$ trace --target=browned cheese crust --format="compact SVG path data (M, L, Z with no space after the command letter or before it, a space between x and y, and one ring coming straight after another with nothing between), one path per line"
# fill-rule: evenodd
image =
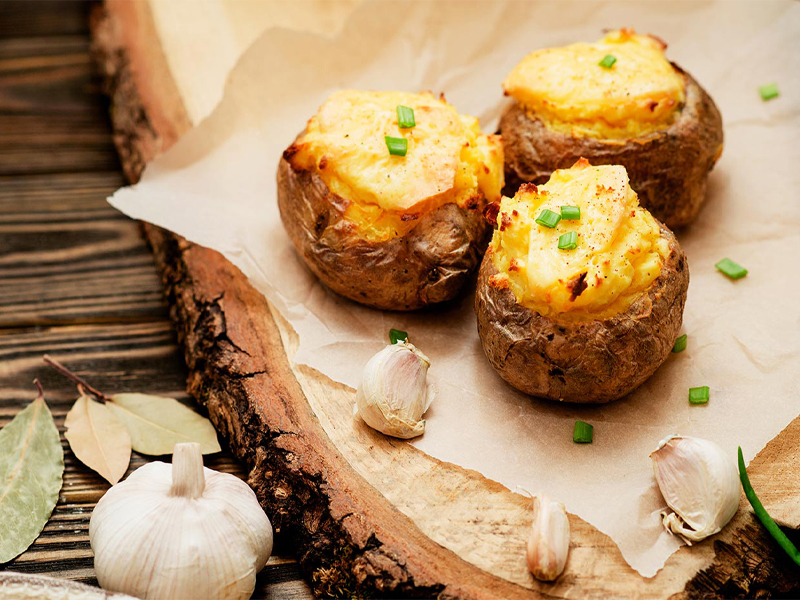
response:
M463 208L451 202L419 217L419 223L405 235L381 242L367 241L357 235L353 224L343 217L349 201L331 192L316 172L295 169L285 159L281 159L277 176L279 209L285 229L307 266L326 285L339 294L367 306L388 310L412 310L455 298L476 268L487 246L490 229L482 215L483 198L476 199L472 208Z
M578 403L603 403L617 399L632 391L650 377L669 355L680 328L689 281L689 272L685 254L671 231L661 225L661 233L669 242L670 254L658 278L626 311L604 320L575 323L554 321L518 304L511 289L490 284L490 278L497 273L490 255L485 257L480 268L475 306L480 337L485 352L495 370L512 386L533 396Z
M673 228L688 224L696 217L706 196L708 175L722 151L723 135L721 116L711 97L692 77L673 63L674 68L685 77L685 103L677 120L669 129L632 140L605 140L583 137L576 137L551 130L540 119L530 117L517 102L513 102L501 117L499 129L504 141L506 195L513 195L522 182L546 183L554 169L569 168L583 156L592 164L619 164L626 167L632 188L637 192L640 204L668 226Z

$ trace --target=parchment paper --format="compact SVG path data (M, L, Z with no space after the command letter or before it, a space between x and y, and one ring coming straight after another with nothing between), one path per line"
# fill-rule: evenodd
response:
M403 329L432 360L431 375L440 392L429 412L426 434L413 444L437 458L474 469L508 486L549 493L617 542L626 560L643 575L652 577L681 543L661 530L657 511L664 505L653 480L649 454L668 433L695 435L718 441L734 461L737 444L749 459L800 412L800 324L798 268L800 253L800 170L797 146L800 135L800 4L788 2L521 3L521 2L362 4L335 39L278 29L266 31L241 58L229 77L223 100L212 115L148 168L139 185L118 191L109 201L128 215L155 223L223 253L275 304L299 334L300 347L295 359L355 388L366 360L386 344L389 327ZM691 281L684 319L689 349L669 358L653 378L626 399L601 407L581 407L536 400L513 391L492 371L480 348L472 306L472 289L451 306L414 314L381 313L339 298L316 281L295 254L279 220L275 196L275 170L280 154L331 91L344 87L442 91L461 112L478 115L487 131L493 131L503 104L500 82L523 55L537 48L597 39L602 29L622 26L653 33L669 42L668 56L693 74L717 101L725 122L725 151L710 180L710 197L695 225L677 232L689 258ZM727 256L751 270L746 278L733 282L714 270L714 262ZM576 418L595 424L594 444L577 446L570 439ZM688 387L710 385L712 398L706 406L689 406ZM761 101L756 87L777 81L782 96L769 102Z

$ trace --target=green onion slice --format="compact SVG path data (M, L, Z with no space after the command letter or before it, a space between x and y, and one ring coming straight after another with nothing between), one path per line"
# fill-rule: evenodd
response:
M543 226L550 228L554 228L558 224L562 217L559 214L548 209L543 209L535 220L535 222Z
M755 514L760 521L771 535L796 564L800 566L800 552L797 548L788 538L770 515L766 511L751 485L745 466L741 446L738 449L738 464L741 483L746 496L752 507Z
M571 231L560 236L558 242L558 248L562 250L571 250L577 248L577 241L578 235L576 231Z
M775 98L779 96L779 91L776 83L771 83L759 87L758 91L763 101L766 101Z
M575 423L573 437L573 442L578 443L592 443L593 439L593 426L583 421L577 420Z
M672 353L679 353L685 350L687 345L687 334L683 334L677 338L672 349Z
M617 59L612 55L608 54L599 62L599 66L609 69L616 63Z
M408 341L408 336L407 332L395 329L390 329L389 334L390 343L393 345L400 341Z
M700 386L702 387L689 388L689 403L697 405L702 404L706 404L709 400L710 395L710 391L708 386Z
M715 264L716 268L728 277L735 280L742 278L748 274L748 270L728 258L725 258Z
M398 138L389 136L385 136L385 141L389 151L390 155L405 156L407 152L408 144L407 139L403 138Z
M580 208L579 206L560 206L561 214L561 218L564 220L579 220L581 215Z
M414 111L412 108L401 105L397 106L398 125L400 129L408 128L412 128L416 126Z

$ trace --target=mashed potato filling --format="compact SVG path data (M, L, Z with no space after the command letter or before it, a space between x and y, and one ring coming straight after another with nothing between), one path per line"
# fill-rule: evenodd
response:
M511 96L533 116L538 117L551 129L576 136L606 139L626 139L640 137L668 128L674 121L685 99L684 79L665 58L663 42L649 36L636 35L633 31L625 29L609 33L597 43L578 43L563 47L539 50L527 55L512 71L503 84L506 93ZM599 64L607 54L617 59L609 69Z
M387 239L404 234L413 228L420 216L446 203L453 202L480 210L485 202L499 201L503 184L503 151L499 137L483 134L476 118L460 114L444 100L427 93L379 92L344 90L332 94L308 123L304 134L292 147L289 159L296 168L315 169L331 191L350 202L344 216L355 224L361 236L373 240ZM397 105L407 106L414 110L416 125L412 128L398 128ZM389 155L385 135L409 140L406 156Z
M490 284L510 288L520 304L550 318L573 321L607 318L623 311L658 278L669 251L669 244L660 234L659 225L649 212L639 206L637 194L630 188L626 169L621 166L592 166L582 158L573 168L555 171L547 183L538 187L531 184L523 185L514 198L502 198L495 231L490 247L490 254L497 272ZM561 206L579 206L581 213L580 220L561 220L553 229L534 222L544 208L560 214ZM560 251L557 244L561 235L572 231L577 232L577 249Z

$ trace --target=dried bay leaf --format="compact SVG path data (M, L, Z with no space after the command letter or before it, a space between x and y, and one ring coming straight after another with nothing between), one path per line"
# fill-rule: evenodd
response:
M85 395L78 398L66 417L65 424L67 429L65 436L73 452L80 461L98 473L113 485L117 483L125 473L130 462L131 448L131 439L128 431L109 408Z
M195 442L200 443L203 455L221 451L215 430L210 421L173 399L137 393L114 394L106 405L129 432L133 449L138 452L150 455L172 454L175 443Z
M46 524L56 504L61 487L64 468L63 452L57 429L40 387L40 395L0 431L0 563L8 562L23 552L32 544Z

